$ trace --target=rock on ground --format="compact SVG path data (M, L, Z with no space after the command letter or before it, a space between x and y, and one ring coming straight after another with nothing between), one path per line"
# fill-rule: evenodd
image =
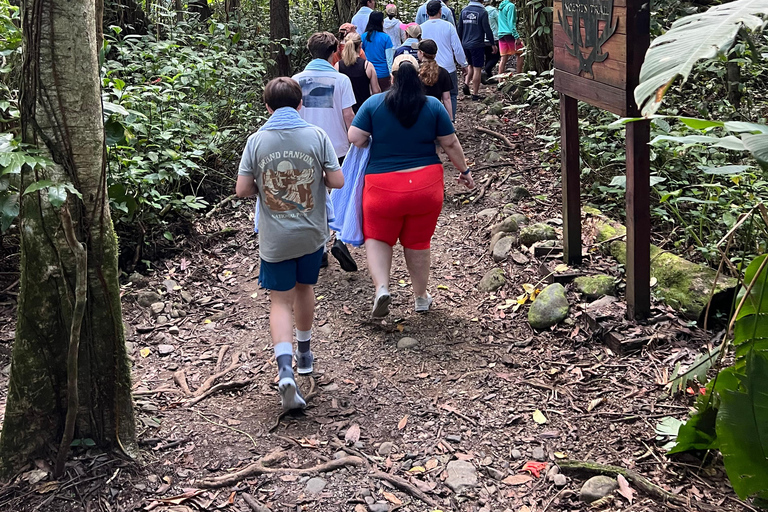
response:
M553 482L556 487L564 487L567 483L567 479L565 475L559 474L555 474L553 477Z
M478 290L482 292L490 292L495 291L502 287L506 282L503 270L499 268L495 268L488 271L478 284Z
M599 475L591 478L584 483L580 492L580 500L586 503L591 503L608 495L618 488L618 484L615 479L604 475Z
M378 449L379 456L380 455L384 457L389 456L391 452L392 452L395 446L392 442L382 442Z
M517 222L518 226L528 225L530 223L529 219L526 215L519 213L514 213L510 216Z
M601 274L590 276L582 276L574 279L574 283L576 290L586 298L592 300L608 295L613 295L615 292L615 280L613 276Z
M492 257L495 262L500 262L506 260L512 248L513 244L515 240L512 236L507 236L502 238L496 243L492 252Z
M473 464L466 461L456 460L448 463L446 470L448 475L444 483L458 495L465 490L476 486L478 482L477 472Z
M314 477L307 481L306 488L306 492L310 494L317 494L321 493L327 484L325 480L319 477Z
M143 291L138 294L137 299L138 304L143 307L149 307L153 304L161 301L162 297L156 292L146 290L148 291Z
M546 287L537 297L529 309L528 317L529 323L534 329L546 329L558 323L566 318L568 314L569 306L564 287L559 283L555 283Z
M497 213L497 209L493 208L488 208L481 211L476 215L479 217L495 217Z
M531 246L536 242L547 240L555 240L557 237L555 230L552 226L542 223L537 223L524 227L519 234L519 239L520 243L527 246Z
M504 232L506 233L518 231L518 225L515 219L508 215L505 219L491 227L491 236L498 234L496 233Z
M400 349L412 349L418 347L419 342L415 339L410 337L404 337L398 341L397 348Z
M515 186L512 192L511 199L514 201L520 201L520 200L531 196L530 192L525 187L519 186Z

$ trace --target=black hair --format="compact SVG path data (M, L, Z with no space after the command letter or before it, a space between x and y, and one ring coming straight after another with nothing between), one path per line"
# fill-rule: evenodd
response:
M406 62L402 62L394 76L392 87L386 94L384 102L386 106L394 115L403 127L408 128L412 127L417 121L421 111L427 101L422 82L419 76L418 70L411 64Z
M431 0L427 5L426 9L428 16L432 17L436 15L441 12L442 6L441 2L438 0Z
M359 7L366 7L370 0L359 0L358 5L359 3Z
M384 16L382 12L379 11L375 11L370 14L368 23L365 30L366 34L366 41L371 42L371 38L374 32L384 32L383 25Z

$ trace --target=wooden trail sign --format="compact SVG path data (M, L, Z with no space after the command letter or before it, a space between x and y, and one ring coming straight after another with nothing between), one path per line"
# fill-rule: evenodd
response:
M577 103L583 101L621 116L640 116L632 94L639 81L639 74L650 39L650 12L648 0L555 0L553 21L555 89L560 92L561 134L564 228L564 258L568 264L579 264L582 258L578 116ZM630 318L646 317L650 311L650 175L649 146L650 126L647 120L628 124L626 129L627 151L626 159L627 271L627 310Z

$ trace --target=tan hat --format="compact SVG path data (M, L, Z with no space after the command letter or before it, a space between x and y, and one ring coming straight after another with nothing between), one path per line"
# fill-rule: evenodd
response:
M422 33L422 29L421 29L420 25L413 23L414 24L409 24L405 30L406 34L408 38L417 38L421 37Z
M398 12L397 7L393 4L387 4L385 8L386 15L397 16Z
M392 72L393 74L398 71L399 67L404 63L410 64L414 66L417 71L419 68L419 64L417 60L411 55L407 53L403 53L395 58L392 67Z

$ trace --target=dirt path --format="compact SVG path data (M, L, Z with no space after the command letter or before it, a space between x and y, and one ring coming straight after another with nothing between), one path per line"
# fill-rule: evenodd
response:
M677 361L692 357L699 340L680 340L635 356L617 357L589 334L579 319L581 308L574 294L569 320L552 331L534 333L526 323L527 305L516 312L504 307L522 291L521 284L539 281L534 264L501 263L509 283L496 294L479 293L474 286L494 264L488 252L488 227L495 218L476 215L492 207L500 214L514 187L525 186L535 197L524 199L513 208L539 222L559 217L559 181L554 171L538 166L538 143L519 119L500 127L516 147L512 149L471 127L488 123L477 104L461 100L459 136L470 159L479 167L492 146L509 164L480 171L475 179L489 182L480 201L456 187L453 168L446 172L446 201L434 243L430 290L436 301L430 314L416 315L401 250L395 250L392 314L384 324L367 321L373 292L362 249L352 251L361 271L345 274L334 260L321 274L314 337L316 394L305 414L285 417L273 431L280 409L268 329L268 298L257 284L257 249L252 231L252 202L235 203L197 229L210 234L230 226L239 230L232 238L225 233L167 263L145 282L138 280L125 287L125 317L133 356L139 433L146 452L140 468L127 465L109 483L56 493L41 510L81 510L79 503L98 502L103 510L246 510L244 491L276 511L301 510L439 510L540 512L588 510L577 498L584 476L569 473L564 488L520 470L527 461L591 460L633 469L696 505L703 502L719 510L739 510L720 467L700 469L697 459L670 461L656 445L654 427L662 416L682 417L690 404L688 397L672 400L661 396L661 375ZM342 468L313 478L289 473L251 476L236 484L163 504L153 501L199 487L200 480L238 470L279 448L286 454L276 467L302 469L352 454L364 455L365 465ZM180 370L193 392L210 376L233 364L235 368L217 382L240 381L242 388L221 391L188 408L177 383ZM447 463L458 460L470 462L478 481L456 493L445 484ZM160 287L169 317L174 308L181 318L159 319L135 300ZM668 507L639 491L632 506L617 495L611 510L658 511ZM413 495L371 476L374 469L401 477L435 503L430 508ZM75 465L108 478L119 467L114 464L95 470L92 456L84 451ZM359 440L347 454L339 448L352 425L359 425ZM8 510L24 510L24 501L15 494L3 501ZM417 340L414 349L397 348L404 336ZM299 381L306 395L312 383L304 377ZM594 264L612 265L594 255Z

